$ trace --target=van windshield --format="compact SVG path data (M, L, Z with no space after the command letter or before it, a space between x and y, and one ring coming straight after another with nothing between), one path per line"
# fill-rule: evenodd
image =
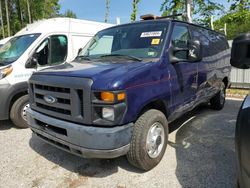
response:
M10 40L2 46L0 48L0 66L4 66L12 63L18 59L26 50L38 37L41 34L30 34L28 35L24 35L15 37Z
M134 24L123 25L111 28L98 32L79 54L78 58L94 59L118 58L124 59L139 60L146 58L156 58L160 57L168 28L168 22L155 21L153 22L149 22Z

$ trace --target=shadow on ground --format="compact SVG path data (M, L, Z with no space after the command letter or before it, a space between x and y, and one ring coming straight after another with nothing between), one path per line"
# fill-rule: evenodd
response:
M208 187L216 187L220 188L227 187L235 187L236 183L236 171L235 158L234 135L235 126L237 114L242 101L227 100L225 107L221 112L210 110L206 107L202 106L196 109L179 120L170 125L171 127L171 131L177 130L174 143L169 143L170 147L176 148L176 156L177 162L176 175L180 184L184 187Z
M59 149L46 143L39 139L36 135L32 135L32 138L31 138L29 143L31 148L42 156L56 164L70 171L86 177L100 177L98 178L106 177L118 172L118 167L125 169L125 170L137 173L143 173L143 171L141 171L130 165L127 160L125 156L120 157L115 159L85 159L66 152Z
M5 130L11 129L13 126L12 122L10 121L0 121L0 131Z

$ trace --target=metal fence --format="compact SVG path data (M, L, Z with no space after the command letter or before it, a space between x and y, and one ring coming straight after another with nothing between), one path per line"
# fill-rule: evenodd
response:
M250 70L244 70L240 69L232 68L230 77L231 85L232 88L250 88Z

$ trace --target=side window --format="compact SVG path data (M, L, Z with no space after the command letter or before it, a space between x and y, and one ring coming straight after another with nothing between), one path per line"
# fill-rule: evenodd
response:
M190 38L189 32L188 28L184 26L176 25L173 30L172 36L171 40L172 44L173 47L186 48L188 47L188 41ZM180 51L173 54L178 58L183 59L187 59L188 57L188 52L186 51Z
M35 52L35 55L37 59L40 66L43 66L56 64L64 62L67 56L67 48L68 44L66 36L60 35L54 35L56 36L51 36L45 39L38 47Z
M202 56L205 57L209 56L209 52L210 50L209 46L210 44L208 30L204 29L200 27L195 26L191 26L191 34L193 39L195 40L199 40L201 43L203 49L202 54L203 52Z

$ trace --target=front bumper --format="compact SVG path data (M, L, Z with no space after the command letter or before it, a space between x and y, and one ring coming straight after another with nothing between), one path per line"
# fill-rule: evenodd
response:
M82 125L69 122L50 117L42 114L28 108L27 115L28 123L34 134L43 140L59 148L76 155L86 158L115 158L124 155L128 152L132 135L133 127L133 123L128 124L126 125L108 128L88 126L89 125Z

